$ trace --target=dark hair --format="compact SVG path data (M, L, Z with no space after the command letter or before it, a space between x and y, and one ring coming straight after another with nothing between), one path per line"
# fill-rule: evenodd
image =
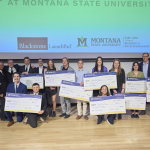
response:
M40 60L44 61L42 59L42 58L37 59Z
M142 56L145 54L147 54L149 57L149 53L143 53Z
M14 63L13 59L8 59L7 62L9 61L13 61Z
M28 57L24 57L24 61L25 59L29 59L30 61L30 58Z
M107 96L110 96L108 89L109 88L105 85L101 86L101 87L99 91L99 96L102 96L102 92L101 91L104 86L107 88Z
M63 57L62 60L65 59L66 59L69 64L69 61L67 57Z
M40 86L38 83L34 83L33 85L32 83L32 87L37 85Z
M47 71L50 70L49 61L51 61L53 62L53 69L56 70L56 68L54 64L54 62L51 58L50 60L48 60L47 65Z
M68 60L67 61L69 66L69 61L67 57L63 57L62 61L64 59Z
M140 71L139 63L136 61L134 63L133 61L132 70L133 72L134 70L134 66L137 62L138 66L138 71Z
M83 61L82 59L78 59L78 63L80 61L84 62Z
M102 57L98 56L96 60L95 65L94 72L98 72L98 66L97 62L99 58L102 60L101 68L101 72L104 72L103 67L103 61Z
M16 74L17 74L21 77L20 73L19 72L15 72L14 71L13 76Z

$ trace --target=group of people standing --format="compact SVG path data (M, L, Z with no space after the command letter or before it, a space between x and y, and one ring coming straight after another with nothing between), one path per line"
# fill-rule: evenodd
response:
M41 110L38 114L28 113L21 113L17 112L17 122L23 122L23 124L30 124L31 127L37 127L37 117L39 118L39 122L46 123L46 118L49 114L49 116L56 117L56 96L58 87L46 87L41 91L38 83L33 84L32 90L27 90L27 86L20 82L20 74L26 74L26 75L34 73L44 74L45 78L45 71L74 71L74 69L69 65L69 61L65 56L62 60L63 64L60 69L56 68L53 60L48 60L47 67L43 66L43 62L41 58L38 61L39 66L37 68L30 64L30 60L29 57L25 57L24 60L25 66L19 66L18 64L14 64L13 60L9 59L7 63L8 65L4 67L4 63L0 60L0 89L1 111L1 121L9 121L7 127L11 126L14 122L12 116L15 114L11 112L4 112L5 98L6 92L15 93L33 94L38 95L42 95L42 99ZM108 90L108 86L104 85L98 90L93 90L93 97L102 96L110 96L115 94L120 93L124 94L125 90L125 72L123 68L121 68L121 64L119 59L114 59L112 67L109 72L116 72L117 76L117 89L112 89ZM140 63L136 62L133 63L131 72L126 75L129 77L146 77L144 78L150 77L149 53L143 53L143 62ZM83 80L84 74L90 73L90 71L84 68L84 63L82 59L79 59L77 63L79 69L75 71L75 77L76 77L75 81L81 85L84 84ZM60 117L64 117L65 119L70 117L71 109L71 105L70 98L60 97L60 101L62 110ZM77 108L78 114L76 118L78 120L83 116L84 120L88 120L87 111L87 102L83 101L77 100ZM103 65L103 57L97 57L94 68L92 69L92 73L108 72L108 69ZM112 125L116 116L116 115L107 115L107 121ZM138 114L138 110L131 110L132 114L131 115L132 118L139 118ZM101 123L103 119L103 115L98 115L97 125ZM122 119L121 114L118 114L118 119ZM141 115L145 114L145 111L141 111ZM83 104L83 112L82 109L82 102ZM50 107L49 111L46 110Z

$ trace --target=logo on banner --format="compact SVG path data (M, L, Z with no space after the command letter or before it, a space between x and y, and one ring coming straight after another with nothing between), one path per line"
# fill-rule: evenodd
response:
M88 47L87 44L87 38L84 38L82 35L81 38L77 38L78 40L78 45L75 47Z
M48 50L48 38L46 37L19 37L17 38L18 46L18 50Z

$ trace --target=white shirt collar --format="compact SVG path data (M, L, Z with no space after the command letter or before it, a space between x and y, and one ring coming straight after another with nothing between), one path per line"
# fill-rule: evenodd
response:
M83 67L81 71L84 71L84 69ZM78 71L80 71L79 68Z
M16 70L14 67L10 68L9 66L8 72L12 73L11 72L11 68L13 71L13 73L17 71Z
M145 64L143 61L143 65L149 64L149 59L148 62Z
M30 63L29 65L25 65L25 69L26 67L29 68L30 67Z
M19 87L20 83L20 81L17 85L15 82L13 83Z
M43 65L42 68L39 68L39 74L43 74Z
M34 95L39 95L39 93L36 93L36 94L33 92Z

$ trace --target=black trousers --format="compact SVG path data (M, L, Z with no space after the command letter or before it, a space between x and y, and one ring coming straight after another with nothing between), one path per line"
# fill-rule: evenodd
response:
M4 111L5 103L5 98L4 97L0 97L1 105L1 117L0 115L1 119L4 119L6 116Z
M40 117L44 120L46 120L46 118L48 114L49 113L45 112L41 115L40 115L36 113L27 113L26 116L28 118L27 122L32 128L36 128L37 126L37 117Z
M137 110L131 110L131 112L135 112L133 111L138 112L138 110Z

